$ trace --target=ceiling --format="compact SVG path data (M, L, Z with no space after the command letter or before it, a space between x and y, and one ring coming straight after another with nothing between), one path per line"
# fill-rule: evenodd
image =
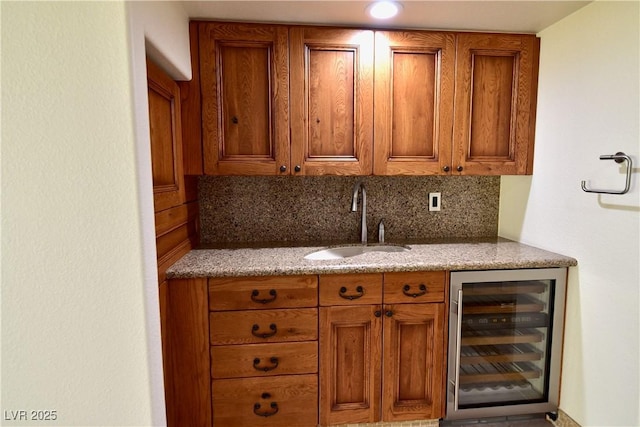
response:
M182 2L189 17L193 19L210 19L258 22L271 22L359 26L387 28L465 30L536 33L567 16L589 3L591 1L519 0L504 0L500 1L478 0L423 1L401 0L403 9L398 16L387 21L377 21L367 15L365 9L372 1L343 1L337 0L315 1L239 1L224 0L220 1L186 1Z

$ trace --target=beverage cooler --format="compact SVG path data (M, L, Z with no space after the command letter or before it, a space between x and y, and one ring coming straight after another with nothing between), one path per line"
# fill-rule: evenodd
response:
M472 419L556 412L558 405L567 270L563 268L541 269L451 272L449 346L446 420Z

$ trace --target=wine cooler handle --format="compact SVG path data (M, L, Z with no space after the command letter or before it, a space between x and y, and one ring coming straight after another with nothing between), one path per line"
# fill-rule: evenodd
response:
M458 312L457 317L456 340L456 352L455 375L454 400L454 410L457 411L459 404L459 387L460 369L461 347L462 315L463 317L462 301L463 303L463 290L459 288L458 293L458 299L457 304Z

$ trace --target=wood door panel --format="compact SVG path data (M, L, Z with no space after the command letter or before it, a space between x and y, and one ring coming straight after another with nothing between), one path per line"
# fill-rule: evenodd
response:
M454 35L445 33L413 31L399 31L389 32L377 31L376 36L376 67L374 124L375 128L374 173L380 175L397 175L401 174L416 175L439 174L444 167L451 164L451 133L453 120L453 105L455 62L455 50Z
M318 375L291 375L262 378L251 378L216 380L212 380L213 398L213 426L218 427L316 427L318 422Z
M199 23L199 37L200 76L202 97L202 128L204 173L215 175L270 175L281 174L281 167L288 172L289 164L289 116L288 112L289 94L288 39L286 26L224 23Z
M270 111L271 88L269 83L270 67L269 60L272 48L268 42L260 45L225 42L220 41L218 44L222 86L221 90L222 118L223 130L220 161L229 160L236 156L246 156L273 160L273 142L270 123L271 116Z
M307 175L333 174L338 175L368 175L372 173L373 123L373 74L374 40L373 31L312 27L291 27L290 32L291 86L291 159L293 164L300 167L299 173Z
M391 157L434 157L434 143L437 137L434 126L435 118L435 96L437 84L437 52L431 53L404 52L398 51L393 53L392 69L393 73L392 81L393 105L392 120L394 124L392 132Z
M316 340L318 336L318 320L316 308L300 309L265 310L213 312L210 315L211 345L247 344L275 342L306 341Z
M263 277L231 278L209 278L209 306L211 311L242 310L305 307L314 307L318 305L317 276L267 276Z
M356 151L354 129L354 96L356 89L355 74L354 69L357 51L353 50L336 50L314 49L310 48L308 52L309 66L309 114L308 157L313 159L318 158L338 158L355 160Z
M318 345L317 341L305 342L266 344L255 344L220 346L212 346L211 351L211 374L213 379L224 378L259 377L265 376L318 373Z
M539 39L532 35L494 34L479 34L466 33L457 35L456 69L456 83L453 152L453 169L462 174L496 175L527 174L532 173L539 46Z
M182 160L182 136L180 110L180 93L178 85L161 69L151 61L147 59L147 71L149 114L153 188L155 213L181 204L186 201L185 196Z
M374 314L380 311L381 306L362 306L326 307L320 308L320 367L321 387L320 395L321 425L366 422L375 422L380 420L381 359L382 355L380 339L382 331L382 319Z
M471 112L471 129L469 159L481 158L508 161L513 161L513 147L510 143L513 139L512 134L513 130L512 115L513 106L512 98L514 79L515 64L517 60L516 56L495 56L476 54L473 58L473 94Z
M384 421L397 421L424 418L442 418L442 400L445 393L443 386L444 330L444 304L398 304L384 306L385 313L393 313L389 318L385 314L384 327L384 353L383 370L385 374L385 382L383 382L383 400L382 407Z

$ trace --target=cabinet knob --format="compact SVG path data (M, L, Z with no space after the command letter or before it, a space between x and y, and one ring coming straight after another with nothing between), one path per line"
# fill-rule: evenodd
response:
M385 313L385 314L387 317L391 317L393 316L393 312L391 310L387 310Z
M296 172L300 172L301 171L301 167L300 165L296 165L294 168L295 173Z
M374 312L374 316L378 318L381 317L382 313L382 312L378 310Z
M443 169L444 172L448 172L450 171L450 167L448 166L444 166Z
M282 172L286 172L287 168L286 165L281 165L279 169L281 173Z
M239 122L238 118L235 116L233 116L232 119L232 123L234 124L238 124Z
M459 172L463 171L463 167L461 166L459 166L455 169Z

